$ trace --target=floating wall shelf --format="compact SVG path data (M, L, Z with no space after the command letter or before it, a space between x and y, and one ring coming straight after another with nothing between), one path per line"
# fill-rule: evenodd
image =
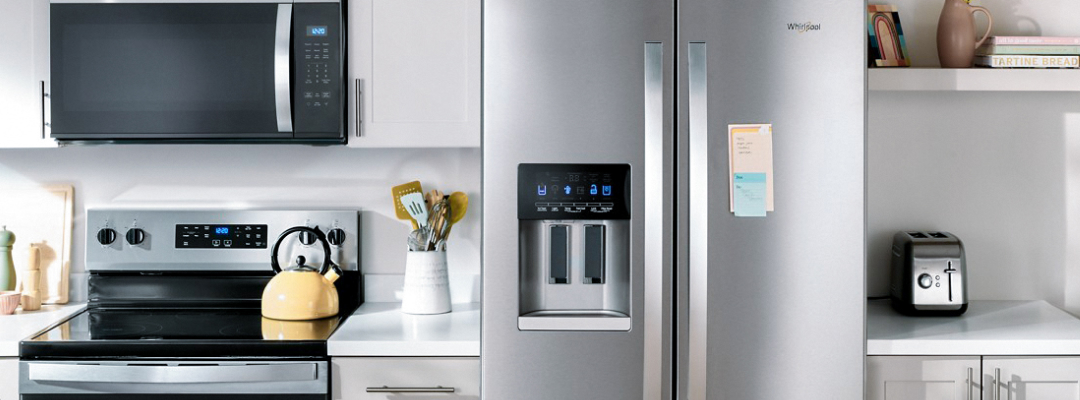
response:
M931 68L869 68L868 73L868 87L870 91L1049 91L1080 92L1080 70L1071 69L997 69L981 68L959 69Z

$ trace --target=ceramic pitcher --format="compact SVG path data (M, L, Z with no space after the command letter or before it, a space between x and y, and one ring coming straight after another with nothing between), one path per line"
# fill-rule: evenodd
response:
M972 66L976 48L982 44L989 35L992 25L992 17L988 10L982 7L968 5L964 0L945 0L944 5L939 21L937 35L937 47L940 64L944 68L967 68ZM986 31L980 39L976 40L975 32L974 13L979 11L983 12L988 20Z

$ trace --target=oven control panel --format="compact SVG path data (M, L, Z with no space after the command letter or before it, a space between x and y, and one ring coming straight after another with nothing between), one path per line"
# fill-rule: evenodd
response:
M91 209L86 212L86 270L91 271L138 271L143 272L166 271L272 271L270 264L271 250L281 234L293 227L302 226L318 230L324 234L330 249L331 261L347 271L358 271L360 226L358 210L242 210L210 209L186 210L154 209ZM327 256L316 236L300 233L284 236L280 247L278 262L283 266L291 265L300 255L315 265Z
M175 235L175 248L202 249L238 249L267 248L267 225L214 224L177 224Z

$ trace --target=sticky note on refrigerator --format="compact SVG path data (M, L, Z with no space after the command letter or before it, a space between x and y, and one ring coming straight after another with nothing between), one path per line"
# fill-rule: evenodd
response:
M766 217L766 198L767 190L765 173L733 173L733 204L734 214L739 217Z
M735 174L748 174L759 173L764 174L764 184L765 188L764 201L766 211L774 211L774 191L772 129L771 124L733 124L728 126L729 134L728 142L729 158L729 196L730 212L737 213L735 182Z

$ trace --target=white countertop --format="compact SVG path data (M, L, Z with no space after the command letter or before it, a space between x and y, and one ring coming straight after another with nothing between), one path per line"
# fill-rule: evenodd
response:
M958 317L911 317L898 314L891 308L888 300L868 301L867 316L867 355L1080 355L1080 320L1044 301L971 301L965 314Z
M400 303L363 303L327 341L329 356L465 356L478 357L480 353L480 303L454 304L450 313L435 315L409 315L400 312Z
M87 304L83 303L72 303L64 305L43 305L39 311L24 312L20 308L14 315L0 315L0 357L19 357L19 342L48 328L83 310Z

